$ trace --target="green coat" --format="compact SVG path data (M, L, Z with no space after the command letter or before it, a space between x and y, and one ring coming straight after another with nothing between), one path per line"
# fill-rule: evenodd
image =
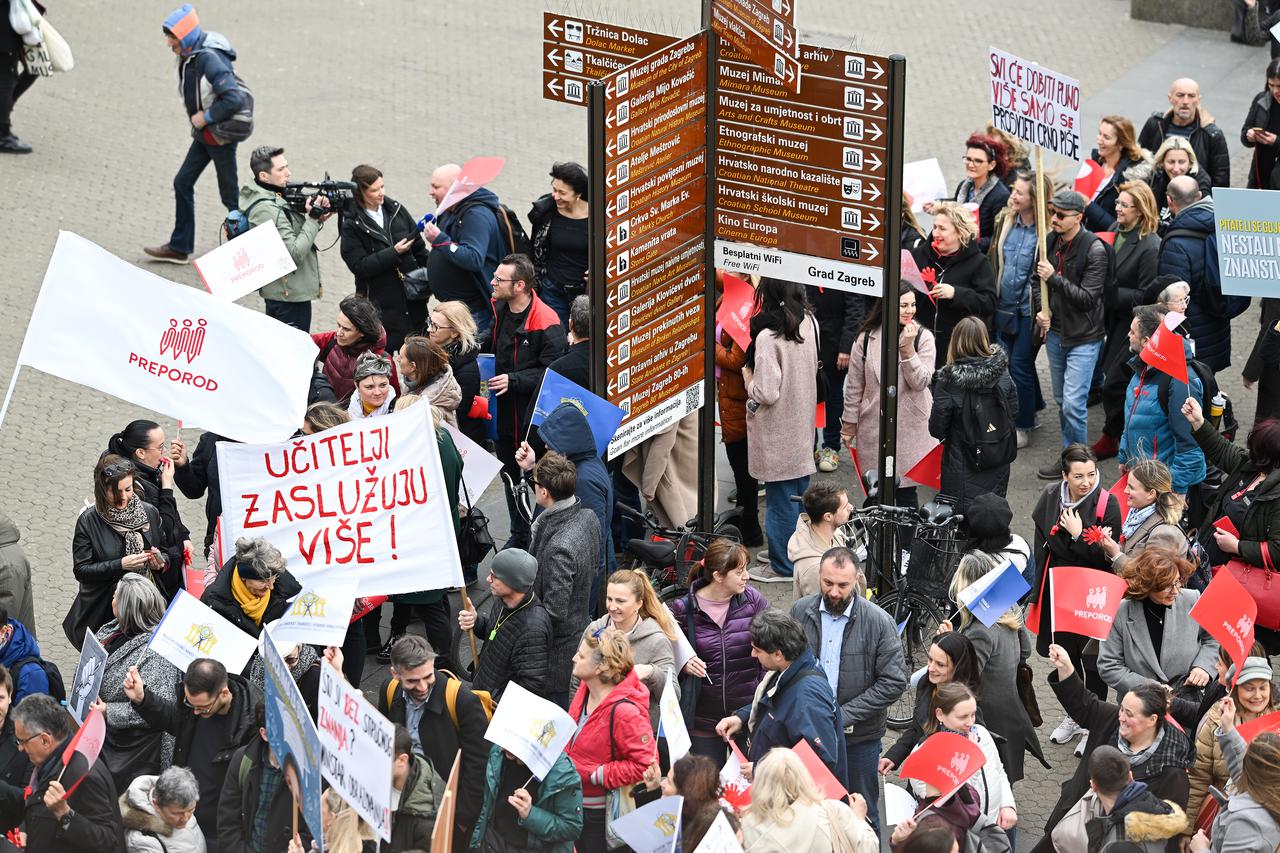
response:
M248 183L240 189L239 209L246 212L254 202L260 202L249 212L249 222L251 227L270 221L274 223L289 253L297 267L295 271L261 288L259 292L263 299L293 303L313 301L320 298L322 290L318 255L315 246L315 240L322 226L318 220L292 210L284 201L281 195L264 189L256 183Z
M392 816L391 841L379 843L379 853L404 853L409 850L429 850L439 804L445 789L445 783L423 756L414 754L412 758L412 765L399 806Z
M1249 565L1263 567L1262 542L1266 541L1273 564L1280 561L1280 469L1271 472L1255 491L1253 501L1247 510L1240 526L1239 557ZM1231 443L1221 436L1207 419L1192 435L1211 465L1215 465L1226 473L1225 480L1208 506L1205 519L1221 518L1223 498L1241 489L1257 474L1258 469L1250 462L1247 450Z
M572 853L574 845L582 831L583 823L581 779L572 761L562 752L540 785L537 799L533 804L528 817L521 822L529 834L530 848L548 851L552 853ZM492 814L504 756L502 748L495 745L492 749L487 766L484 800L471 841L472 850L481 847L488 822Z
M442 472L449 506L454 507L454 518L455 538L460 535L461 522L456 510L459 503L460 485L462 475L463 461L449 432L442 427L438 427L436 433ZM411 604L433 604L441 600L451 590L432 590L434 591L411 593L390 596L393 601Z

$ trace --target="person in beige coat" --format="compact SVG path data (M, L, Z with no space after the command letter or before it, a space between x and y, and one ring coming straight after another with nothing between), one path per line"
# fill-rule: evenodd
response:
M622 472L639 490L662 526L670 528L686 525L698 512L697 492L698 450L698 412L692 412L664 431L653 436L627 451L623 457Z
M816 468L813 453L817 399L818 349L818 327L807 302L804 285L768 278L762 279L756 293L757 314L751 320L752 343L748 346L744 376L747 392L748 471L766 487L765 529L772 571L761 574L765 580L789 580L793 575L793 565L787 554L787 546L801 508L792 498L803 495Z
M744 853L830 853L834 851L852 851L856 853L876 853L880 848L878 839L866 820L867 804L860 794L850 794L851 805L841 801L825 799L798 756L789 748L774 748L754 767L751 808L742 823Z
M905 280L899 287L899 396L897 450L897 467L900 472L910 471L937 443L921 425L928 423L932 405L931 381L936 364L935 340L932 333L915 322L917 291ZM844 407L842 417L842 434L862 472L878 468L881 400L881 300L875 300L855 337L844 386ZM898 489L899 502L915 504L915 487Z
M787 553L794 566L793 582L796 599L819 593L819 569L822 555L831 548L846 545L846 537L842 527L850 518L852 508L846 488L837 482L826 480L814 483L805 491L802 502L804 509L797 520L794 532L789 540Z

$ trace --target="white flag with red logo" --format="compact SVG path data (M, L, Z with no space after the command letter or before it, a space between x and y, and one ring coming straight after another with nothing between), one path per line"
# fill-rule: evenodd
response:
M59 234L25 337L18 362L242 442L267 443L287 439L302 424L317 347L306 334L255 311L189 287L180 286L119 259L82 236L63 231ZM0 417L7 408L18 375L16 369Z
M194 260L193 264L209 292L223 299L234 301L295 271L297 267L273 222L268 221L261 224Z

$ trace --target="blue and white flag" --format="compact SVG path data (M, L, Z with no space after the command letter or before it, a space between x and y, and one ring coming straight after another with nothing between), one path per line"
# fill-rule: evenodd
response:
M959 602L971 612L973 616L989 628L993 625L1030 590L1030 585L1011 561L1007 561L958 593Z
M625 414L623 410L551 370L546 370L534 408L530 424L538 427L561 403L570 403L579 409L589 423L597 448L597 455L603 455L617 430Z

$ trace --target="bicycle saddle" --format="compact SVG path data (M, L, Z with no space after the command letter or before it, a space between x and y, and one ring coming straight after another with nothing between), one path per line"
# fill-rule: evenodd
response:
M669 541L654 541L643 539L629 539L626 545L626 550L633 554L645 563L655 567L663 567L673 565L675 561L676 545Z

